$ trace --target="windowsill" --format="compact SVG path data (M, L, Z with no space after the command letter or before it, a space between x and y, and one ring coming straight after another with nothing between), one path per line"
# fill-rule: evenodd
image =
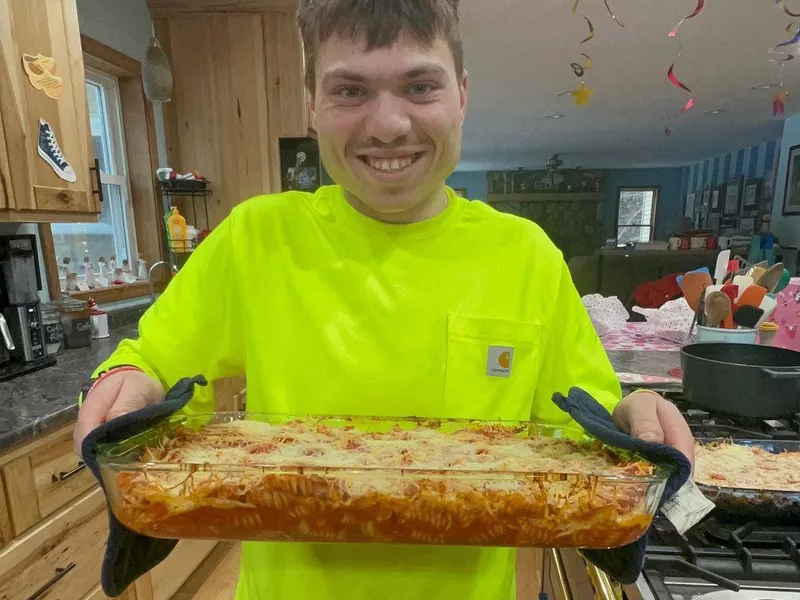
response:
M150 295L150 287L148 282L144 281L138 281L133 283L118 285L106 288L99 288L87 291L75 292L69 293L73 297L82 300L94 299L99 304L114 302L140 297L145 297ZM162 292L166 287L166 281L160 281L158 280L154 282L154 288L156 293Z

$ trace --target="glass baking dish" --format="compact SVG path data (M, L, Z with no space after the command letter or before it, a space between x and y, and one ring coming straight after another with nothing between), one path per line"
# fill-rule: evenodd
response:
M217 413L191 416L177 415L122 442L99 446L98 459L109 503L116 517L131 530L152 537L277 541L410 543L518 547L610 548L625 545L641 537L650 525L671 469L647 463L640 456L600 445L579 428L551 426L535 422L440 420L326 416L303 417L260 413ZM561 438L573 442L568 449L596 457L612 457L620 470L641 471L645 464L648 474L582 472L575 468L558 471L484 469L480 467L413 468L319 465L277 463L261 458L248 464L220 464L214 459L190 462L152 460L148 448L163 448L167 441L195 436L206 427L253 427L240 421L260 421L276 427L293 426L335 429L343 428L358 439L381 439L390 431L401 432L424 428L439 433L417 432L408 435L436 435L441 434L488 435L501 431L516 444L526 438L561 451L563 444L534 438ZM561 464L560 454L547 460Z

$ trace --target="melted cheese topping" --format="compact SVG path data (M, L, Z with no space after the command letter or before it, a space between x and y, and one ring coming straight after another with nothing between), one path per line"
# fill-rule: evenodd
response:
M719 487L764 490L800 492L800 452L785 452L774 454L757 447L727 443L717 444L696 444L695 479L696 483Z
M625 461L598 443L580 443L563 439L522 437L518 429L493 426L444 433L434 428L422 426L409 430L395 428L387 432L362 432L353 427L328 428L324 425L297 421L279 425L243 420L206 426L198 431L186 429L179 430L175 438L147 450L145 460L155 462L221 465L249 465L285 467L370 468L452 470L464 470L490 472L565 473L603 475L652 475L654 467L643 461Z

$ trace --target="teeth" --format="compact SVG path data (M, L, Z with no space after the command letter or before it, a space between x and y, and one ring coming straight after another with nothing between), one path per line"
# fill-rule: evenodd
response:
M384 171L397 171L406 168L414 162L414 157L402 157L404 158L390 159L380 159L368 158L368 163L373 169Z

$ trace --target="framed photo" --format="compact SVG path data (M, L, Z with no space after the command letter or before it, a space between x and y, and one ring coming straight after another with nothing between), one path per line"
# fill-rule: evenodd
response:
M721 221L721 216L718 214L710 214L708 218L708 223L707 228L711 230L713 233L718 234L720 229Z
M796 145L789 148L786 185L785 189L782 214L785 215L796 215L800 214L800 145Z
M708 184L706 184L703 189L702 202L702 207L704 211L709 207L710 203L711 190L711 186Z
M453 188L453 190L457 196L461 197L462 198L468 198L468 192L467 188Z
M687 194L684 213L685 217L692 220L694 219L696 193Z
M732 179L727 182L723 214L727 216L733 216L738 215L740 208L740 200L742 192L743 177L739 176Z
M763 178L748 180L745 186L743 202L743 210L749 210L757 208L761 199L761 193L763 185Z
M721 187L718 186L712 189L710 204L709 208L710 212L721 212L721 204L720 200L721 196ZM724 198L724 194L722 197Z
M756 221L755 217L749 217L745 218L740 218L739 223L739 230L748 232L753 233L755 229L755 221Z

